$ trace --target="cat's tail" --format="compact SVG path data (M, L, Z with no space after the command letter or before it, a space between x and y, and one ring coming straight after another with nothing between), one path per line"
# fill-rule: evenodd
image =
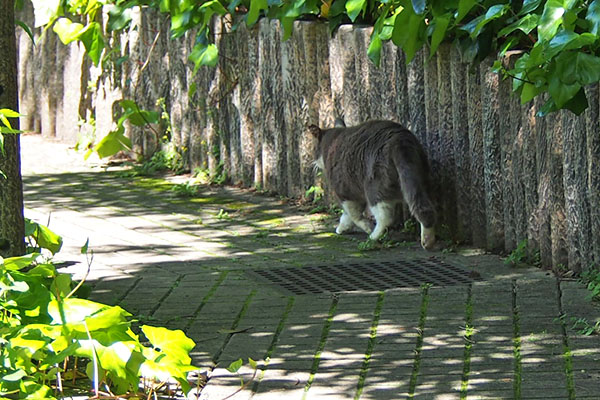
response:
M411 214L418 220L421 225L421 245L426 249L430 249L435 242L435 232L434 227L436 220L435 206L431 198L429 187L428 169L424 154L420 148L410 152L402 151L398 154L394 154L394 162L397 171L404 200L408 207Z

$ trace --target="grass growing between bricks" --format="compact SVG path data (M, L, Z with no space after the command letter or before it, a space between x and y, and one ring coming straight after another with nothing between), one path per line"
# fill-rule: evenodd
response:
M365 354L365 358L361 369L357 386L357 391L354 399L357 400L361 397L369 368L370 359L376 344L377 331L385 296L385 292L380 292L377 301L374 312L373 320L370 329L370 335L369 340Z
M159 300L155 306L154 306L149 314L150 317L152 317L160 307L162 303L166 300L177 287L180 283L184 277L184 275L179 275L175 281L173 283L169 289Z
M516 280L512 280L512 301L513 323L513 338L514 370L514 379L513 383L514 399L521 399L522 364L521 347L519 312L517 302L517 285Z
M418 326L418 334L415 349L415 356L409 386L408 397L413 399L415 392L420 368L422 348L424 337L425 323L427 315L427 310L429 302L429 289L432 284L424 284L421 288L421 299L420 314Z
M193 313L187 324L185 326L184 331L187 332L193 323L196 318L200 313L202 309L206 304L210 298L214 296L214 295L218 289L228 276L229 272L228 271L224 271L220 274L218 279L209 290L207 294L203 297L200 303Z
M339 300L338 294L334 294L333 296L331 305L328 314L328 316L323 328L318 346L314 356L309 378L305 386L303 395L302 399L304 400L308 398L308 392L315 378L317 371L319 367L321 355L323 351L327 341L333 320L333 318L336 312Z
M281 317L275 332L273 338L265 355L264 359L264 363L258 376L251 389L253 393L257 393L259 385L263 378L270 362L271 357L276 349L279 338L286 324L289 315L294 305L295 301L295 297L290 297L287 304L285 309Z
M239 202L217 195L210 195L206 197L196 197L184 200L168 197L164 199L165 203L177 206L196 216L192 217L184 215L179 215L182 221L186 221L193 224L204 219L197 216L198 210L196 203L200 202L204 206L223 206L239 210L244 202ZM254 210L253 214L260 215L265 214L263 220L249 221L239 216L224 218L217 218L217 222L226 222L231 221L256 230L260 232L266 231L272 233L270 229L276 229L285 224L285 219L279 217L275 218L266 211L262 210ZM138 184L140 178L125 179L133 185L127 188L131 191L146 195L150 192L161 194L167 193L176 185L162 178L151 178L150 183ZM183 229L174 227L140 215L135 215L140 219L150 222L170 231L179 232L193 237L197 237L205 241L215 243L222 243L222 240L211 239ZM122 200L129 205L142 206L147 209L160 213L165 211L162 207L152 206L132 199ZM203 223L201 224L208 229L227 233L233 237L239 236L238 232L223 226L219 226ZM327 247L339 249L337 242L347 242L353 239L331 234L332 240L328 242ZM286 258L284 259L268 253L267 258L274 261L291 263L302 267L302 263ZM129 212L118 207L111 203L102 205L117 213L129 216ZM252 248L238 244L231 244L230 248L251 252ZM99 197L103 195L105 191L86 186L84 191L96 193ZM264 244L273 245L262 237L250 236L255 239L254 242ZM114 188L121 188L123 179L115 175L114 180L119 182L114 183ZM98 202L83 197L76 198L90 205L94 205ZM208 256L218 257L218 254L202 249ZM219 210L203 210L209 214L224 211L221 207ZM295 253L296 249L288 249L282 253ZM68 195L73 196L73 192L63 192ZM75 208L64 207L75 211L79 211ZM321 262L330 261L322 257ZM231 202L233 207L228 206ZM246 203L253 206L256 204ZM163 254L168 253L158 251Z
M559 316L558 321L561 328L563 347L563 356L566 379L566 384L569 400L575 399L576 397L575 387L573 373L572 355L569 344L565 319L566 314L564 312L562 305L562 291L559 279L556 279L557 291L557 300Z
M472 322L473 320L473 310L472 287L470 283L467 289L467 295L465 317L465 332L464 337L465 343L463 363L463 372L461 382L461 386L460 399L467 399L467 394L470 370L471 362L471 351L473 344L472 338L475 332Z
M248 295L245 300L239 312L235 318L230 329L230 333L226 337L223 344L219 350L215 354L212 359L212 362L216 365L218 362L221 355L225 349L235 332L240 322L243 318L247 311L253 298L256 294L257 290L252 290Z

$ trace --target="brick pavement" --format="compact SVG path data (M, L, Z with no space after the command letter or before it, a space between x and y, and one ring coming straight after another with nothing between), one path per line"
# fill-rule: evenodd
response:
M580 335L572 327L573 320L584 317L593 325L600 317L598 307L585 299L586 291L578 281L558 281L544 270L506 267L500 258L474 251L424 253L414 242L370 251L359 251L360 234L341 238L331 233L335 222L325 214L313 214L279 199L235 188L203 187L195 198L178 198L171 189L174 183L151 179L121 177L115 167L105 168L97 160L85 164L81 156L63 145L31 135L22 137L26 216L51 226L66 242L56 259L76 263L65 268L81 278L87 266L79 250L88 237L94 257L88 281L93 287L92 298L124 307L145 322L184 330L197 344L192 355L195 363L210 377L199 397L206 399L223 399L240 389L240 379L225 370L229 363L239 358L257 360L259 368L253 380L248 363L240 370L246 384L233 399L404 399L493 399L516 398L533 399L600 398L600 337ZM294 295L246 275L249 269L324 266L334 263L352 263L431 257L462 267L481 279L467 284L443 286L419 286L385 290Z

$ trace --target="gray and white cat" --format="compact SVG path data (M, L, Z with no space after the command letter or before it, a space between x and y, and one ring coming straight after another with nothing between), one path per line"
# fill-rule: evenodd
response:
M333 129L321 129L313 124L308 129L318 140L316 164L324 173L329 185L341 203L343 211L336 233L340 234L350 231L355 225L369 234L369 239L378 240L394 222L394 213L396 206L404 199L411 213L421 224L421 245L426 249L431 249L435 242L435 208L430 196L429 171L428 164L424 151L416 138L407 128L390 121L370 121L354 127L345 127L344 122L338 119ZM374 228L364 214L367 206L377 222Z

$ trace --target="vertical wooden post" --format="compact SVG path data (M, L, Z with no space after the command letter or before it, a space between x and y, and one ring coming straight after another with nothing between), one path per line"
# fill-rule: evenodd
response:
M600 118L599 83L586 88L586 92L588 99L589 107L585 114L586 122L586 130L587 172L587 198L589 209L590 227L589 231L584 233L590 241L589 248L589 254L586 255L585 264L581 267L586 268L600 265L600 161Z
M475 67L473 72L469 72L467 76L467 105L470 165L471 189L471 237L474 245L480 247L485 247L487 242L486 205L484 169L484 152L482 118L482 96L481 73L479 67Z
M452 82L451 65L451 45L447 44L443 44L438 49L435 57L437 60L437 82L438 104L438 137L436 153L439 167L439 171L438 175L439 179L441 198L441 207L443 218L442 220L448 230L451 239L456 240L457 223L456 186L455 166L456 165L453 141L454 128L453 107Z
M502 186L503 180L501 164L502 157L500 140L499 84L500 79L498 74L490 70L491 63L487 60L481 63L481 90L482 95L481 104L483 139L483 153L485 188L485 205L486 215L487 249L498 251L504 249L504 221L502 195Z
M588 238L591 232L591 225L587 192L588 185L587 178L588 165L587 158L585 116L577 116L567 111L563 116L564 127L563 132L563 176L566 222L565 220L569 270L581 272L582 268L587 268L586 260L591 252L591 242Z
M471 213L472 209L471 198L471 176L469 168L470 163L469 142L469 125L467 95L468 64L462 62L460 52L454 47L451 52L451 86L453 126L452 139L455 158L454 173L456 178L455 183L456 191L455 196L457 222L456 227L456 239L461 242L470 240L469 233L471 229Z
M24 232L23 199L23 192L20 165L20 136L16 134L3 134L3 153L0 157L0 171L4 174L0 178L0 256L7 257L22 255L25 251ZM0 0L0 6L4 11L4 17L0 19L0 48L4 50L0 58L0 107L18 111L17 64L17 58L14 15L14 2L10 0ZM19 119L10 119L11 126L15 129L19 130Z

